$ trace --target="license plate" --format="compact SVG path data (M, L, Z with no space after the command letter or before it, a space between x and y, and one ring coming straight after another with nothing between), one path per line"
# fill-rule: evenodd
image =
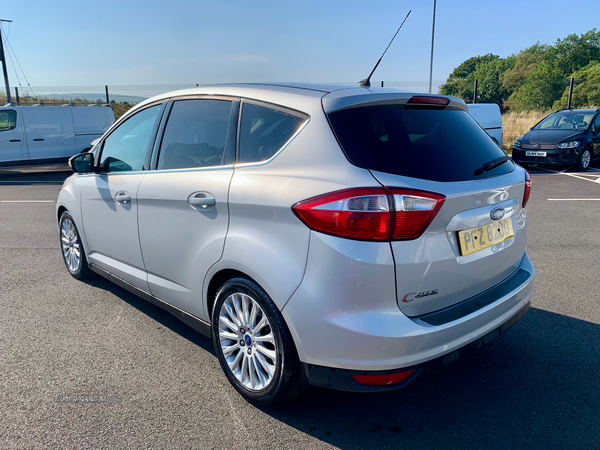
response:
M510 238L514 236L511 218L507 218L487 225L461 231L458 232L461 251L461 255L465 256L492 246Z
M526 151L526 156L541 157L545 157L547 156L547 152L539 151Z

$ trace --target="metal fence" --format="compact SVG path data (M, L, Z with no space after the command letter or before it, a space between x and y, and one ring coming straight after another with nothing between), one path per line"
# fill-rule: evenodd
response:
M31 86L11 88L12 104L67 104L72 103L78 105L97 103L123 103L136 104L146 99L165 92L202 86L204 84L163 84L159 85L118 85L84 86ZM417 92L428 92L429 81L373 81L371 86L381 86ZM432 86L432 93L438 93L443 81L433 81ZM357 84L353 82L335 82L331 84ZM0 97L6 97L6 92L0 89Z

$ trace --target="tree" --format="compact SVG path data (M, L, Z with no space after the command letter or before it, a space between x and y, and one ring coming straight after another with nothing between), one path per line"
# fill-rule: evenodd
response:
M502 105L509 96L511 92L504 87L500 79L501 75L512 68L515 63L516 57L514 55L504 59L498 59L479 64L471 77L478 80L478 90L477 103L497 103L502 109Z
M449 76L445 84L440 87L440 94L455 96L463 99L466 101L472 101L473 97L473 84L475 79L473 74L479 65L499 59L499 55L494 55L490 53L486 55L473 57L468 59L455 68L453 72Z
M557 68L561 71L564 76L569 76L574 72L587 66L592 62L596 61L600 61L600 32L595 29L593 29L582 35L572 34L563 39L558 39L552 48L551 51L556 59Z
M590 64L586 67L572 74L575 79L575 85L573 90L572 103L572 107L580 108L591 107L600 107L600 60ZM569 88L567 87L563 92L561 98L554 103L553 109L562 109L567 107Z
M566 80L559 69L547 62L539 62L533 69L526 79L524 83L518 90L513 93L505 103L506 106L517 111L543 109L551 108L554 102L560 95L566 84Z

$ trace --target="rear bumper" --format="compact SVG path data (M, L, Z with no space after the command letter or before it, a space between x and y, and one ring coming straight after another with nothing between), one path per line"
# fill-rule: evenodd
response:
M419 365L392 370L378 371L366 371L339 369L304 363L302 365L303 375L308 383L312 385L353 392L374 392L394 390L404 388L417 379L427 371L447 364L481 347L505 332L523 317L530 307L530 303L528 301L515 315L505 322L485 335L449 353ZM384 375L408 370L415 370L408 378L397 384L381 386L369 386L357 383L351 376L356 375Z
M518 149L513 147L512 156L513 161L517 163L528 164L539 164L560 166L576 164L579 157L579 150L575 149L557 150L540 150L546 152L546 157L542 157L526 156L526 149Z
M344 242L339 238L313 233L311 240L311 251L303 281L281 311L293 336L300 360L304 365L304 373L308 383L345 389L370 390L358 388L349 375L390 373L415 368L419 369L401 385L404 385L438 359L453 360L463 347L478 346L507 329L526 311L533 293L534 269L526 253L522 258L512 275L499 284L503 285L518 274L519 281L506 289L496 289L498 285L482 294L464 301L446 310L435 312L439 315L432 319L431 314L410 318L399 309L396 300L394 264L389 244L357 241ZM347 381L334 381L340 378Z

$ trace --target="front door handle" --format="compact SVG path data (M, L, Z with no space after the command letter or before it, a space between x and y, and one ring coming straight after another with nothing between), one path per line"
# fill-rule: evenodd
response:
M124 191L119 191L115 196L115 201L118 203L123 204L125 205L130 203L131 201L131 197L128 193Z
M44 139L42 138L34 138L33 141L44 141Z
M206 209L210 207L214 207L216 204L216 199L209 194L203 193L196 193L188 196L188 202L193 208L197 208Z
M9 142L21 142L21 139L10 139Z

